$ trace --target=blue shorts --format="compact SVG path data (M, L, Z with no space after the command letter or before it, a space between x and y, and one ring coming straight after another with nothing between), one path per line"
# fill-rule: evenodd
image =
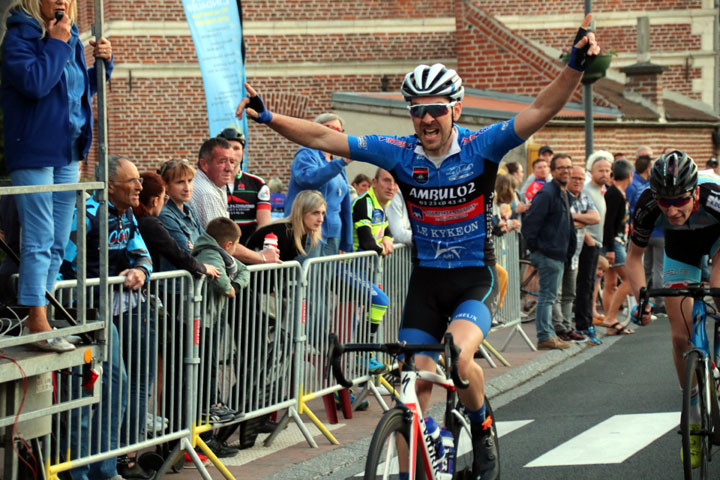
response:
M613 239L613 251L615 254L615 260L611 267L611 268L620 266L625 265L626 261L626 251L625 246L616 239ZM603 247L603 254L606 255L607 249Z
M692 230L665 230L665 250L663 272L663 283L665 288L683 287L690 283L701 282L702 259L706 255L713 257L720 248L720 225L714 225L705 228Z

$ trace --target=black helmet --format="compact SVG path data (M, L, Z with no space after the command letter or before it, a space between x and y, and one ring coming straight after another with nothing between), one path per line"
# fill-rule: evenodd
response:
M675 150L659 157L653 165L649 181L651 189L655 197L675 197L694 190L698 182L698 169L695 163L690 156L680 151Z
M416 67L414 71L407 74L401 87L401 92L407 102L416 97L439 96L446 96L455 101L462 100L464 95L464 89L462 86L462 81L455 70L446 68L444 65L438 63L431 66L423 65Z
M224 129L221 133L217 135L217 138L223 138L229 141L237 141L241 143L244 148L246 144L246 139L244 134L235 128L233 127L229 127Z

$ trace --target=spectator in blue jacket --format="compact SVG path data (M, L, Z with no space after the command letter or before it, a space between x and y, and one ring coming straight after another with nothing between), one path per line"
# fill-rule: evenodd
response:
M571 344L557 337L552 324L552 306L555 301L560 286L565 263L570 261L576 249L576 235L570 208L571 199L566 189L572 167L571 156L559 153L553 156L550 165L552 180L536 193L529 209L524 216L522 231L531 254L530 260L539 273L539 293L536 312L536 321L538 344L538 349L567 349Z
M347 177L345 172L346 160L342 158L334 158L328 153L300 146L291 165L291 174L287 196L284 209L286 217L290 215L294 199L301 190L317 190L321 192L326 200L327 208L325 220L322 227L322 243L318 251L311 251L307 256L324 256L353 251L353 226L350 193ZM315 118L315 122L337 131L344 132L342 118L329 112Z
M5 159L14 186L74 183L78 182L78 161L86 158L90 147L93 121L91 99L96 90L96 76L94 68L86 69L84 50L76 24L77 14L76 1L54 2L47 0L19 0L11 5L6 25L7 29L2 45L2 81L0 96L4 117ZM31 307L26 325L31 333L43 332L52 329L47 321L45 291L52 291L69 237L75 194L70 192L22 194L17 196L18 215L22 228L21 240L18 303ZM112 69L112 49L109 41L101 37L97 42L91 40L94 56L106 62L108 80ZM42 350L72 351L75 347L62 337L34 343Z

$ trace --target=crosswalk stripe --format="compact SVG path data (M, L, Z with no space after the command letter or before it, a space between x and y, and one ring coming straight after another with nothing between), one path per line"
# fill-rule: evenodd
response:
M525 467L538 467L572 465L608 464L621 463L678 425L680 418L679 412L617 415L610 418L553 449L525 465Z

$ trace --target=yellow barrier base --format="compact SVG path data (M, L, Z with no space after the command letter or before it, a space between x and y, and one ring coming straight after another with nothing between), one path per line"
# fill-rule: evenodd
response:
M235 480L235 478L227 468L205 443L200 437L200 434L213 430L213 425L209 423L198 426L193 423L192 430L192 441L191 441L193 448L199 447L203 454L207 456L210 460L226 479L231 480Z
M318 398L313 394L306 394L300 396L298 400L298 407L297 409L299 414L306 414L313 423L321 432L332 445L339 445L339 442L318 418L309 408L306 402L315 398Z

